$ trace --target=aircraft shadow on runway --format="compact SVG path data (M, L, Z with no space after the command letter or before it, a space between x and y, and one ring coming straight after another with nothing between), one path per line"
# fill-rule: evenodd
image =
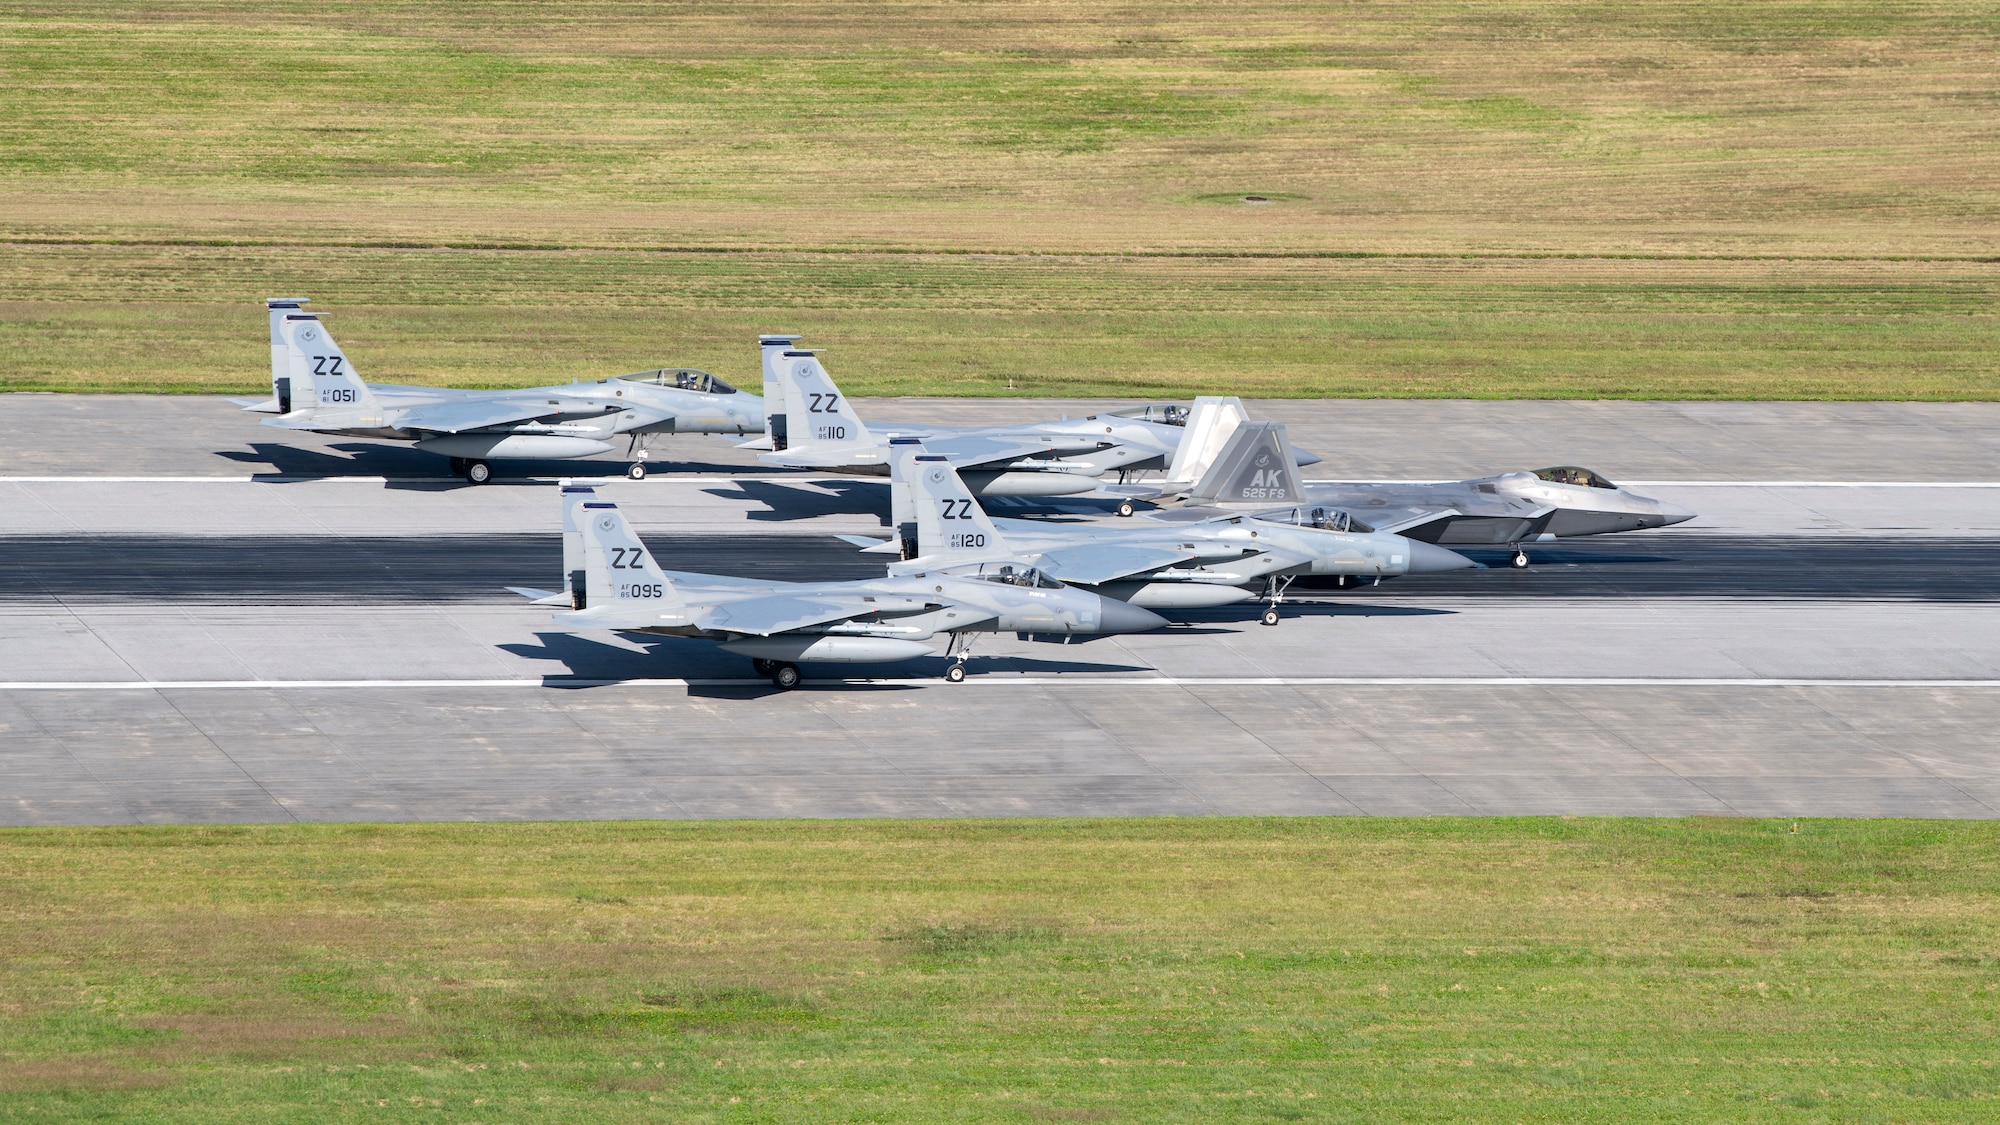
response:
M1292 594L1279 608L1284 619L1367 617L1405 617L1451 615L1460 611L1416 606L1365 604L1312 600L1291 600ZM1176 624L1171 631L1177 635L1241 632L1243 628L1202 628L1209 625L1255 626L1264 611L1264 602L1258 601L1206 610L1164 611Z
M345 455L267 442L254 442L249 450L215 450L216 456L242 464L271 466L270 472L253 472L253 479L268 483L291 483L304 480L344 477L385 477L387 489L430 490L472 486L452 472L448 458L400 444L356 442L335 443L328 447ZM503 460L492 462L494 484L529 478L623 479L629 462L624 460L585 459L581 460ZM650 471L657 473L726 473L743 471L745 466L655 458L647 462Z
M762 522L782 522L799 519L838 515L874 515L887 527L889 517L889 497L887 481L814 479L810 488L770 481L744 480L730 482L728 486L702 489L705 494L732 501L748 501L763 504L766 510L748 510L745 515L747 520Z
M647 648L638 652L569 633L536 633L537 645L509 643L497 646L502 651L524 659L560 663L567 672L548 674L549 687L579 688L573 681L660 679L731 679L756 676L747 659L720 651L712 642L683 638L631 637ZM1048 659L1023 655L979 656L976 651L968 668L976 674L1013 673L1145 672L1150 667L1121 662ZM901 680L941 677L950 661L940 656L889 664L805 665L808 679Z

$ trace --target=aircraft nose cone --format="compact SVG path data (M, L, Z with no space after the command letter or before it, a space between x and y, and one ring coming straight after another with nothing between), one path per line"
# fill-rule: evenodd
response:
M1696 517L1697 513L1693 511L1665 501L1656 501L1658 513L1663 519L1661 526L1668 526L1686 522Z
M1478 568L1482 565L1454 551L1426 542L1411 539L1409 543L1410 553L1408 574L1438 573L1469 568Z
M1100 597L1101 604L1099 632L1107 634L1121 634L1151 631L1170 624L1166 619L1151 611L1113 598Z

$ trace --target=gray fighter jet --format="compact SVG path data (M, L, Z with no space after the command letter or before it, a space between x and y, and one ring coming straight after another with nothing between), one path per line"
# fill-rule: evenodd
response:
M1436 573L1479 565L1445 548L1388 533L1351 530L1328 522L1279 522L1229 512L1169 526L1147 521L1134 524L1066 524L988 517L945 459L927 454L919 442L898 439L892 480L899 538L883 543L855 535L841 537L872 551L904 550L911 560L891 566L893 570L992 560L1028 562L1053 578L1150 609L1188 609L1221 606L1263 597L1268 603L1263 623L1277 625L1280 605L1293 578L1308 575L1333 576L1343 585L1413 573Z
M591 382L513 390L474 391L363 382L317 316L300 311L305 299L268 299L272 353L272 399L247 403L246 410L271 415L263 424L285 429L416 442L417 448L450 457L452 469L476 485L490 479L492 459L573 459L612 450L614 438L625 437L634 459L627 472L634 480L645 477L646 443L652 436L675 433L749 434L763 431L764 405L759 395L741 392L707 373L685 369L660 369Z
M1564 467L1509 473L1463 481L1415 484L1305 483L1293 465L1284 425L1276 423L1242 423L1230 432L1210 470L1190 492L1184 507L1152 514L1164 521L1207 519L1212 508L1287 509L1309 521L1315 509L1360 528L1392 532L1424 542L1454 546L1505 546L1514 549L1513 566L1530 565L1524 544L1564 538L1661 527L1692 520L1696 513L1667 502L1637 495L1584 468Z
M567 553L573 525L578 558L566 561L572 610L555 614L556 624L571 629L601 629L717 640L722 650L746 657L782 691L800 683L799 662L856 663L892 662L934 654L932 641L945 639L949 682L963 681L972 638L976 633L1012 632L1063 637L1144 632L1167 625L1166 620L1145 609L1062 584L1029 565L996 561L914 568L876 580L833 582L782 582L662 570L613 503L597 500L591 488L566 483L563 493ZM547 604L562 596L519 588L515 591Z
M1065 496L1094 491L1102 474L1165 467L1181 444L1186 416L1178 407L1136 408L1132 411L1037 423L974 428L900 423L864 423L814 352L795 348L796 336L770 334L760 339L765 376L766 442L750 444L768 449L757 459L776 466L880 476L890 473L889 441L899 438L922 439L931 454L946 457L975 496ZM1129 500L1120 514L1131 514Z

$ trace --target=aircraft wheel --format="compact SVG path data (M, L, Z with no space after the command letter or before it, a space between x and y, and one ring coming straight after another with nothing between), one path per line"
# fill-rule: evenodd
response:
M485 483L491 479L492 473L490 465L485 460L472 460L465 466L464 475L469 482L476 485Z
M647 474L647 470L644 464L639 462L635 462L627 468L626 474L629 479L636 481L645 479Z
M1275 626L1279 624L1281 619L1279 612L1275 607L1268 608L1261 617L1261 623L1266 626Z
M1127 500L1120 503L1116 510L1116 514L1121 517L1130 517L1134 515L1135 507L1131 501Z
M959 683L965 681L966 675L964 667L958 664L952 664L945 673L944 678L951 683Z
M777 662L770 672L770 678L774 686L781 691L788 691L798 686L801 681L801 675L796 665L788 662Z
M1522 569L1527 568L1530 564L1529 556L1523 551L1517 551L1511 561L1511 565L1517 569Z
M771 676L778 662L762 658L752 658L751 662L753 669L758 675Z

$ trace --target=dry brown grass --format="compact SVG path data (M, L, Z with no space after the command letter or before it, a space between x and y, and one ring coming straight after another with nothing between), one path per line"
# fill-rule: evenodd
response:
M0 232L41 236L528 242L612 246L905 247L1054 250L1546 250L1827 254L1994 253L2000 208L2000 20L1980 2L1662 4L1248 2L1135 6L1066 0L1027 4L761 2L660 4L362 3L304 11L211 0L188 4L12 5L0 18L0 141ZM1259 207L1233 201L1253 191L1276 201Z
M1165 3L758 0L645 4L369 0L306 11L241 0L0 4L0 238L65 244L0 247L0 389L254 391L262 379L256 298L303 291L344 312L373 376L477 386L524 385L673 363L744 377L754 331L801 330L835 353L853 393L1116 395L1989 398L2000 392L1991 342L2000 229L2000 16L1976 0L1607 4L1305 0ZM576 248L702 250L614 260ZM515 258L437 252L439 246L528 249ZM1522 261L1535 254L1628 255L1575 262ZM1341 254L1439 255L1350 262Z

